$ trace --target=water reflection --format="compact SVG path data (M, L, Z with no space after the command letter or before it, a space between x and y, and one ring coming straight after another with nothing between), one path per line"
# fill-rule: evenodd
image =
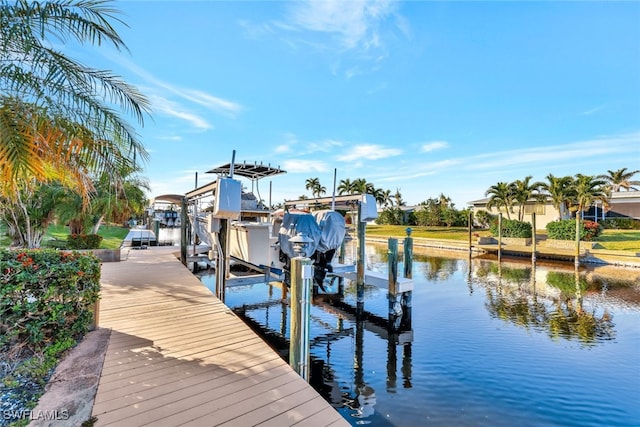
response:
M631 380L637 367L639 340L636 323L640 320L640 272L595 267L579 269L557 263L486 259L462 254L457 257L414 252L413 320L404 323L390 313L391 304L386 291L369 287L365 289L364 315L358 315L355 283L332 281L327 286L328 294L316 296L311 312L312 380L316 389L354 425L420 425L428 418L431 425L472 424L510 425L515 417L530 419L531 425L632 425L640 414L630 402L640 399L640 386ZM263 330L286 359L288 348L288 306L285 293L275 287L255 285L246 289L232 290L227 293L227 303ZM379 248L368 253L368 268L384 271L386 264L386 250ZM584 405L568 408L564 397L572 393ZM611 402L598 399L594 389L619 396ZM522 389L520 399L513 399L513 389ZM568 346L553 343L576 343Z
M485 305L491 316L510 322L521 327L544 331L552 338L576 339L586 345L595 345L600 342L615 338L613 317L609 311L595 306L585 311L583 295L587 292L599 292L597 284L588 282L580 273L577 267L573 273L537 269L534 263L531 267L514 266L506 266L501 263L483 263L479 264L475 271L475 277L479 279L475 283L484 288L486 295ZM546 290L541 299L538 291L540 287Z

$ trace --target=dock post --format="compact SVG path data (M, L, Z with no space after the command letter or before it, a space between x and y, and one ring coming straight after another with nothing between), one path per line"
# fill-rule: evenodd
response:
M413 247L413 239L410 235L412 231L410 227L406 229L407 236L404 240L404 277L410 279L412 278L412 269ZM402 301L403 317L402 326L403 330L411 329L412 303L412 291L407 291L402 294Z
M499 263L501 261L502 237L502 213L499 213L498 218L498 259Z
M580 220L578 211L576 211L576 215L575 216L576 220L575 239L575 258L574 263L576 267L579 266L580 260L579 262L580 250Z
M468 217L468 248L470 254L472 251L472 233L473 217L473 213L470 209Z
M396 321L399 320L402 315L402 309L397 300L398 294L397 290L398 274L397 270L398 254L398 240L395 238L388 238L388 245L388 306L389 310L388 315L389 324L388 327L390 333L397 330Z
M403 248L404 252L404 278L412 278L412 269L413 247L413 239L411 236L412 229L409 226L406 230L407 237L404 240Z
M216 295L223 303L225 300L225 292L228 264L228 226L229 224L227 219L220 219L220 224L219 239L217 243L219 243L220 247L218 251L219 256L218 256L216 264Z
M181 215L180 213L181 220L181 228L180 247L181 245L180 253L181 261L183 265L187 266L187 222L188 218L187 213L187 202L185 197L181 197Z
M536 261L536 246L537 242L536 237L536 216L535 212L532 212L532 262L535 263Z
M356 278L357 302L357 314L362 315L364 312L364 285L365 269L366 247L365 238L366 222L362 220L362 206L361 202L358 206L357 231L357 239L358 249L357 253Z
M312 286L313 272L310 258L298 257L291 258L291 315L290 338L289 363L292 368L304 379L308 382L309 378L310 342L309 327L310 329L310 291Z

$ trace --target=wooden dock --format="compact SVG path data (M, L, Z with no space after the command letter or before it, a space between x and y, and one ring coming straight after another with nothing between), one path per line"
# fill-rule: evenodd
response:
M97 419L96 426L262 426L349 426L348 422L263 341L178 261L173 247L153 247L146 250L132 250L122 256L123 261L103 264L99 325L112 331L92 412Z

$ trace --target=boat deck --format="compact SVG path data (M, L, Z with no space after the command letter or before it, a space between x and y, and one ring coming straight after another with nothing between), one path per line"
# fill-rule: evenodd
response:
M219 426L281 426L294 425L317 426L349 426L348 422L264 342L177 260L172 247L154 247L144 251L130 250L125 261L103 264L99 325L112 331L93 408L93 416L97 417L96 426Z

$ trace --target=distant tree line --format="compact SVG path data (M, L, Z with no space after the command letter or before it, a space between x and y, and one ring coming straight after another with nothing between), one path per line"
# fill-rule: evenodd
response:
M588 210L595 201L600 201L606 207L613 191L638 191L639 181L632 179L640 170L628 171L627 167L613 171L608 169L607 174L592 176L580 174L573 176L557 177L550 173L544 182L532 182L532 175L512 182L498 182L487 189L485 196L489 196L487 203L487 209L494 207L505 212L509 221L514 214L514 221L524 221L525 204L533 202L543 203L549 200L561 215L558 219L568 218L576 213ZM438 196L421 202L412 211L402 208L407 206L398 187L393 195L390 190L381 189L364 179L360 178L355 180L345 179L340 181L337 191L339 195L348 194L371 194L382 209L376 222L380 224L399 225L438 226L468 226L470 215L470 208L457 209L451 199L442 193ZM320 197L326 193L326 189L317 178L308 178L306 182L306 189L310 191L313 197ZM489 226L493 216L488 211L475 212L472 217L474 224L485 228ZM301 199L308 198L304 194Z

